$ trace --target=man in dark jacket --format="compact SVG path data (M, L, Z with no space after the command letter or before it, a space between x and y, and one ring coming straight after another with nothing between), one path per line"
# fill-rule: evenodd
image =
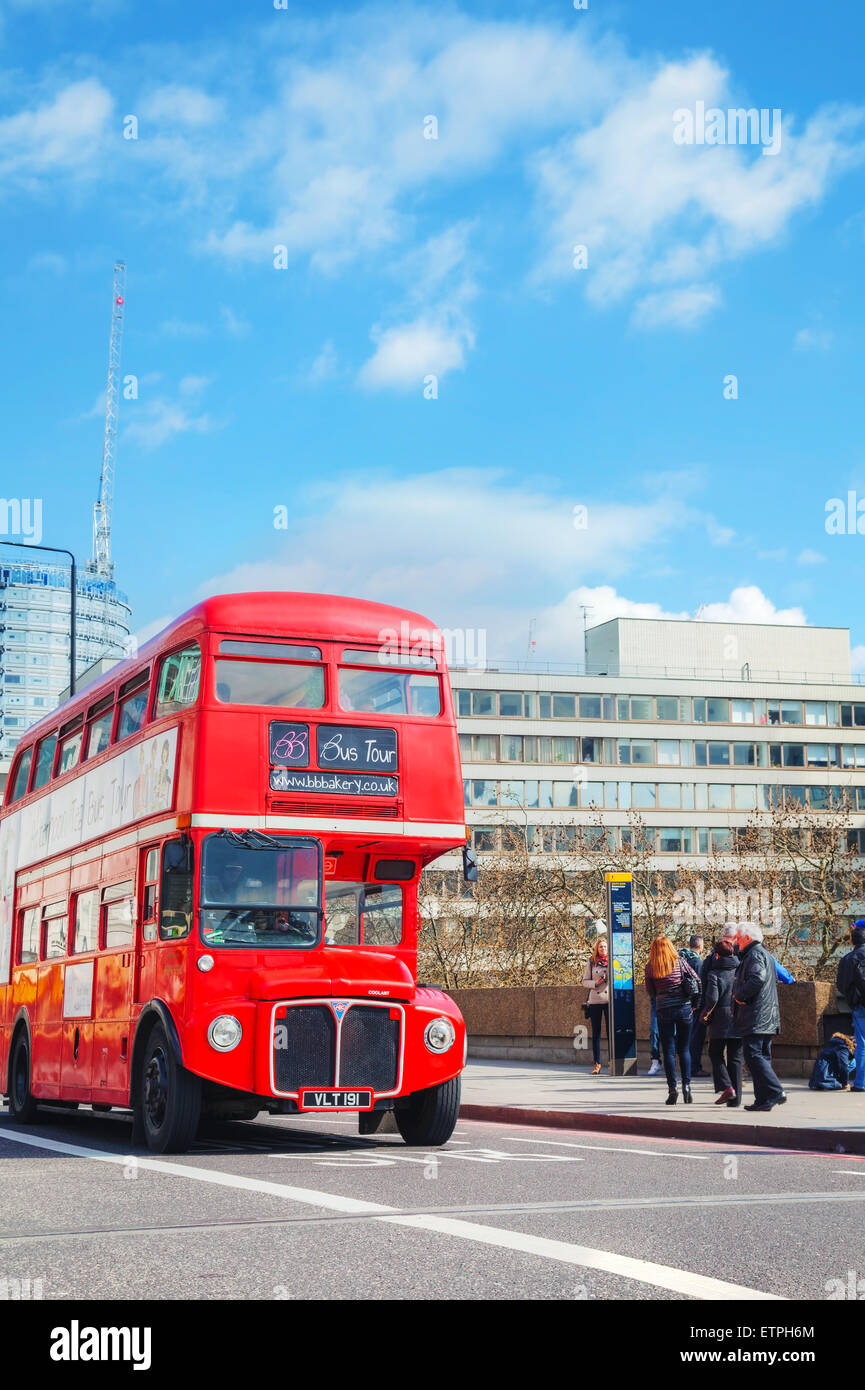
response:
M836 989L844 996L851 1009L856 1047L855 1055L856 1065L851 1090L857 1092L865 1091L865 918L854 923L851 933L852 950L843 957L838 966Z
M740 958L733 982L733 1034L743 1039L745 1060L751 1073L754 1087L754 1103L745 1107L747 1111L765 1112L786 1101L787 1097L772 1067L771 1056L771 1041L780 1031L780 1012L778 1000L776 972L772 961L762 944L763 934L761 926L751 922L743 922L736 929L736 940L739 946Z

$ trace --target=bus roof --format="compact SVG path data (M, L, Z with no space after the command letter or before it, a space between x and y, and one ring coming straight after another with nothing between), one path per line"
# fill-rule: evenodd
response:
M205 630L230 630L258 636L281 635L336 641L412 641L412 633L421 632L427 641L439 630L434 622L413 611L363 599L335 595L288 591L263 591L211 596L195 605L142 645L136 655L123 659L90 685L29 727L19 742L19 748L30 743L59 722L64 724L99 700L116 685L176 643Z

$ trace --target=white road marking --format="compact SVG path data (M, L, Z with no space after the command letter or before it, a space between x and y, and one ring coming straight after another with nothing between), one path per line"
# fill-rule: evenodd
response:
M661 1151L655 1151L618 1146L607 1146L592 1144L583 1144L570 1141L561 1141L526 1139L510 1136L508 1141L529 1144L543 1144L564 1147L620 1153L628 1153L641 1155L693 1159L699 1161L710 1161L715 1155L684 1154Z
M355 1198L153 1158L133 1156L137 1168L235 1189L258 1192L302 1204L334 1211L368 1216L393 1224L514 1251L567 1264L602 1271L698 1299L725 1300L785 1301L784 1297L688 1271L593 1248L445 1216L425 1215L402 1215L398 1208ZM131 1156L104 1152L22 1133L12 1133L4 1126L0 1128L0 1140L116 1166L129 1166Z
M836 1173L842 1173L859 1177L865 1177L865 1169L861 1170L832 1170Z

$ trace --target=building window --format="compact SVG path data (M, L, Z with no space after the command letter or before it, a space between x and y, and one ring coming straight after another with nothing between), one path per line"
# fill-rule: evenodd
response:
M576 697L573 695L555 694L552 697L552 717L557 719L562 718L574 718L576 710Z
M499 712L502 717L522 717L523 713L523 701L522 694L518 692L501 692L499 696Z
M513 735L501 735L501 757L502 761L524 762L524 741L523 736Z
M581 718L600 719L602 716L602 699L600 695L581 695L579 701L579 713Z
M496 713L494 692L484 691L472 691L471 696L471 712L473 716L492 716Z
M493 852L499 849L499 827L474 827L473 832L473 846L477 852Z

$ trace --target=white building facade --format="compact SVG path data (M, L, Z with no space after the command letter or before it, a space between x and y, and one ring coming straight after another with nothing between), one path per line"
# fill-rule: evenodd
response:
M588 631L585 662L572 670L496 668L451 670L464 772L467 822L480 859L501 849L503 826L526 825L529 847L540 855L572 853L579 824L618 849L637 812L646 829L655 869L667 870L731 850L736 827L745 827L757 811L769 811L782 790L815 813L830 810L846 792L850 798L856 847L865 853L865 687L851 676L849 632L837 629L619 619ZM443 859L437 868L456 867Z

